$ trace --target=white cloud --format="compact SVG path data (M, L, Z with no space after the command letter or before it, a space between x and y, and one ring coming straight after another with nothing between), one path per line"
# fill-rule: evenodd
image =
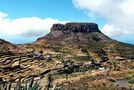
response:
M68 21L59 21L58 19L48 18L42 19L38 17L22 18L12 19L7 17L8 15L6 13L0 12L0 34L9 35L14 36L12 35L16 35L20 36L19 35L23 37L23 36L26 37L33 37L43 35L49 32L49 31L51 27L54 23L65 23Z
M73 0L74 5L78 8L79 8L88 12L88 15L94 15L96 17L102 17L106 19L107 21L107 22L102 29L102 33L103 32L109 36L113 36L129 34L134 34L134 10L133 12L134 8L134 0Z

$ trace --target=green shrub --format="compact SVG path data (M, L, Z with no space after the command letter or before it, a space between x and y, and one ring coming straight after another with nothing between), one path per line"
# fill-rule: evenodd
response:
M14 83L11 82L2 84L0 88L0 90L40 90L39 83L38 82L34 82L34 78L29 79L31 80L26 80L25 84L22 83L20 78L16 83L16 85L13 89L12 84Z

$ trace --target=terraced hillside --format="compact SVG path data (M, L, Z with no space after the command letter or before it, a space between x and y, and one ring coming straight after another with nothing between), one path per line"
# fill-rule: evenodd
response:
M45 72L48 70L50 70L62 67L62 64L59 64L61 63L55 60L51 61L43 60L38 60L32 57L28 57L28 55L24 54L21 53L21 54L5 55L0 54L0 76L6 79L7 79L7 81L11 79L14 80L18 79L20 77L24 78L29 77L33 77L31 76L35 77L40 76Z
M97 62L90 65L86 60L87 63L83 63L72 61L74 62L66 62L68 63L67 65L65 61L59 60L58 61L57 56L52 56L52 60L49 61L44 59L45 60L40 60L35 58L31 56L31 53L24 53L26 54L21 53L17 53L15 54L9 55L5 54L7 55L0 54L0 75L7 83L11 81L14 82L16 82L21 77L24 82L27 78L34 77L35 82L36 81L39 81L40 83L40 87L42 87L42 90L47 87L48 81L47 82L48 75L51 75L51 78L54 80L51 82L53 85L49 87L50 89L54 87L55 84L56 86L55 88L62 90L64 89L67 90L86 90L90 89L97 90L102 90L106 89L111 88L110 90L116 90L114 89L123 90L128 90L131 88L133 88L131 83L130 86L128 82L133 80L133 75L134 75L133 71L133 67L134 63L133 60L124 60L120 61L116 60L112 61L112 60L100 63L102 64L100 66ZM122 85L120 88L120 83L119 83L119 87L117 82L121 82L119 81L121 80L126 81L124 82L128 84L125 87L123 86L125 89L122 88ZM99 83L95 84L97 83L95 82L101 82ZM128 77L132 77L132 78L128 78Z

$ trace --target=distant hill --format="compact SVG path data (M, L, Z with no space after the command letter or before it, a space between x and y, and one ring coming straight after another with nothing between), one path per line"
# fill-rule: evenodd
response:
M14 51L16 51L20 49L15 45L9 42L2 39L0 39L0 53L3 54L8 54Z

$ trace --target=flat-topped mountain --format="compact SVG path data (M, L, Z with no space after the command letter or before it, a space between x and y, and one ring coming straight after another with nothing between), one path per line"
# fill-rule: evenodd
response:
M64 24L54 24L51 29L50 31L51 32L46 35L42 37L37 39L37 42L45 41L48 40L46 41L53 43L51 42L57 43L64 42L66 43L73 42L77 41L77 43L85 42L86 43L93 41L98 41L96 42L101 41L99 42L106 41L112 41L111 39L102 33L101 32L99 29L97 24L93 23L68 23Z

